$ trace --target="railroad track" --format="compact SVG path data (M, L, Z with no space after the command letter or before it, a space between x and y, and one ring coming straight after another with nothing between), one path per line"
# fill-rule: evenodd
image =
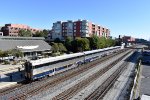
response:
M127 55L132 51L130 51L126 53L121 57L116 60L106 67L105 67L92 75L86 79L80 82L74 86L63 92L51 99L54 100L67 100L72 98L73 96L86 87L91 83L102 75L110 69L120 61ZM92 98L89 98L91 99L87 99L90 100L96 100Z
M117 53L115 53L109 56L107 56L102 59L97 60L87 64L78 67L78 70L73 71L71 70L67 71L69 72L51 81L44 81L44 80L29 84L27 84L32 86L29 87L25 85L20 87L18 87L14 90L13 89L4 93L0 93L0 97L1 96L5 98L7 97L9 99L25 99L29 97L33 97L32 96L37 94L43 91L48 89L49 88L53 87L60 83L65 81L77 75L90 69L91 68L92 68L98 64L99 64L105 61L106 60L107 60L114 56L118 55L126 50L123 50ZM12 94L13 92L14 94L9 96L9 94ZM18 92L14 93L15 90Z
M129 62L128 61L132 58L130 57L135 55L135 51L131 56L126 59L126 63L125 61L115 72L102 83L96 90L87 97L86 96L85 100L102 100L105 95L110 89L114 84L121 74L122 74L129 64Z

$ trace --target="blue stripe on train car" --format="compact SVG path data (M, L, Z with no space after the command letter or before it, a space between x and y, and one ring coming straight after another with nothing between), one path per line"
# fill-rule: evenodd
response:
M78 61L78 62L75 63L79 65L83 63L82 61Z
M45 75L48 75L54 72L55 71L52 70L45 72Z
M40 78L45 77L44 73L39 73L41 74L37 74L33 76L33 79L37 79Z
M58 71L64 69L64 65L63 67L56 68L55 71Z
M38 74L35 75L31 78L36 79L41 78L46 76L47 75L48 75L54 72L52 71L54 70L52 70Z
M85 59L85 62L89 62L91 58L87 58L89 59Z

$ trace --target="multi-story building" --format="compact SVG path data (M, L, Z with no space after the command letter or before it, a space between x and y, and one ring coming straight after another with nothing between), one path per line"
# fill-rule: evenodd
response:
M74 31L73 27L74 29L74 25L73 21L69 20L66 22L62 22L62 38L65 39L67 37L74 37L74 36L73 33L74 35Z
M52 31L50 35L52 41L53 40L57 38L60 38L58 39L63 40L67 38L65 37L70 37L74 38L79 37L89 37L93 35L98 35L96 36L102 37L102 36L107 38L108 37L110 36L110 30L101 26L88 21L89 20L79 20L75 21L69 20L65 22L59 21L58 21L55 23L53 23Z
M19 24L5 24L4 28L3 26L1 30L2 31L4 36L18 36L19 31L22 30L30 30L33 34L38 31L42 31L40 29L32 28L30 26Z
M55 22L57 23L53 23L52 31L50 35L52 39L53 38L56 39L57 38L62 39L62 22L60 21ZM54 33L56 34L53 34Z

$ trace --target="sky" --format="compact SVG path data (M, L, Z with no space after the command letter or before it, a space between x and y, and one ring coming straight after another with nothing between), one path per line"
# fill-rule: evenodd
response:
M149 32L150 26L150 0L0 0L0 26L2 26L7 23L21 24L25 24L30 26L34 28L49 29L51 29L53 23L60 20L63 21L72 20L85 19L97 24L101 25L101 26L109 28L111 32L111 36L116 37L120 35L126 35L131 36L137 38L143 38L149 40L150 38L150 30Z

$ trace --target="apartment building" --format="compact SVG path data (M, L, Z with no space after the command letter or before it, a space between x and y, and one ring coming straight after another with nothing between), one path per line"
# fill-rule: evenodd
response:
M66 37L74 37L74 31L73 27L74 29L74 25L73 21L69 20L66 22L62 22L62 36L64 40Z
M110 31L109 29L93 23L87 20L79 20L75 21L69 20L64 22L62 21L58 21L54 23L53 24L52 31L50 35L49 35L51 38L51 40L55 40L56 38L60 38L58 39L63 40L67 38L68 37L70 37L74 39L74 38L81 37L89 37L93 35L98 35L96 36L102 37L102 36L107 38L108 37L110 36Z
M4 28L3 26L1 30L2 31L4 36L18 36L19 31L22 30L30 30L33 34L38 31L42 31L39 29L29 27L31 26L20 24L5 24Z

